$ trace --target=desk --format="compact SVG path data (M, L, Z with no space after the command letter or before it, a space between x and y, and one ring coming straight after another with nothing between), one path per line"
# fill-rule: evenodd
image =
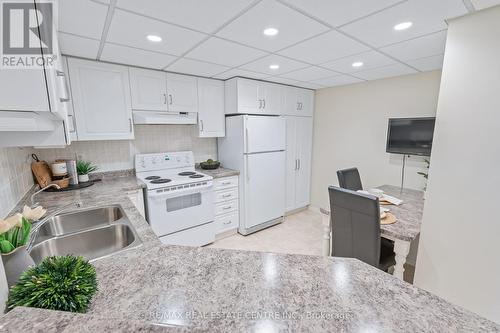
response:
M411 242L419 235L420 231L424 202L423 197L424 191L404 189L402 194L399 187L388 185L377 187L383 190L387 194L398 198L404 201L400 206L393 205L383 206L390 209L390 212L396 216L397 222L391 225L381 225L381 236L394 241L394 251L396 255L396 263L393 275L403 280L404 267L410 248ZM331 252L331 234L330 211L329 206L328 209L321 209L323 216L324 229L323 246L323 254L328 257Z

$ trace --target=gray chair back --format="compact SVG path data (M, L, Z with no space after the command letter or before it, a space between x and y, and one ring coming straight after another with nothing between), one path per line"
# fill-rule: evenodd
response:
M329 187L330 207L332 222L332 256L343 257L356 258L375 267L379 266L381 244L380 227L380 208L378 198L374 196L362 194L349 190L332 186Z
M338 170L337 173L340 188L347 189L355 191L363 189L359 172L357 168L348 168L350 169Z

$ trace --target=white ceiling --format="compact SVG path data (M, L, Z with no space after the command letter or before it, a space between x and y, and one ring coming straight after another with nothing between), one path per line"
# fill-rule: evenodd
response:
M439 69L442 67L447 27L445 20L499 4L500 0L355 0L344 1L322 0L91 0L60 0L59 5L59 38L63 54L124 64L222 79L241 76L316 89ZM395 31L392 26L405 21L412 21L414 26L404 31ZM279 35L271 37L264 36L262 31L269 27L279 28ZM152 43L145 38L150 34L162 36L162 43ZM364 66L353 68L353 62L363 62ZM279 65L279 69L270 69L269 65Z

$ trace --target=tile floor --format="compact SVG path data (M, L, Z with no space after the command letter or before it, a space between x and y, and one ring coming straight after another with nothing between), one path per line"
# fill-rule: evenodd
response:
M322 238L323 232L322 217L319 213L309 210L305 210L286 217L284 222L275 226L271 227L247 236L243 236L238 234L221 239L207 247L241 250L310 255L322 255ZM414 272L414 267L407 265L405 272L405 281L412 283Z

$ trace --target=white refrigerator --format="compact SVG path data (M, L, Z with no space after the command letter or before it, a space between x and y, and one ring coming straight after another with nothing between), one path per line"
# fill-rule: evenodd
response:
M286 123L284 117L272 116L237 115L226 117L226 137L218 139L218 147L219 159L224 167L240 170L239 183L239 202L240 210L239 233L246 235L276 224L282 222L285 210L285 174L286 157L285 153L286 141Z

